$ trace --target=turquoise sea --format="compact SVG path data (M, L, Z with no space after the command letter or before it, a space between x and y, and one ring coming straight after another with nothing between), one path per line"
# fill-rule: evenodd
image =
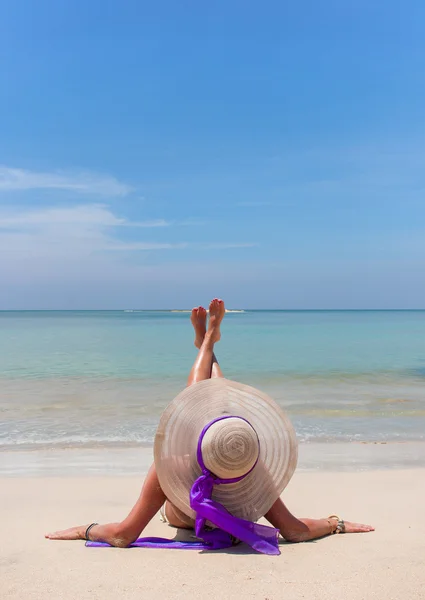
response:
M188 313L159 311L0 312L0 452L75 447L92 448L151 444L161 411L183 387L196 352ZM221 342L217 346L217 355L226 376L262 388L274 397L290 415L300 440L305 442L388 441L425 441L425 311L245 311L226 314Z

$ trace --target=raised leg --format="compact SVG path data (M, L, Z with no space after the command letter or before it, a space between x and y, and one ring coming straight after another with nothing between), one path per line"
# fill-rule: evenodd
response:
M213 355L213 360L211 368L211 378L223 378L224 376L221 370L220 366L216 357L214 353Z
M187 383L188 386L200 381L211 378L214 369L214 376L223 376L217 362L214 353L214 344L219 341L221 336L220 329L220 325L225 314L225 310L224 301L215 298L211 303L209 309L209 321L208 328L202 340L202 323L205 322L203 317L205 310L200 307L192 312L192 323L196 331L195 345L200 344L199 352L191 370Z
M191 316L191 321L195 331L195 339L194 343L197 348L200 349L204 340L206 333L206 328L207 314L206 309L200 306L193 309ZM224 377L215 354L213 352L212 360L210 378L220 378Z

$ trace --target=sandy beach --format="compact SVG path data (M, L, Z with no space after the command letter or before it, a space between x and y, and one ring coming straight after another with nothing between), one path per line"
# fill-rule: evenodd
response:
M102 549L86 548L83 542L56 542L45 540L42 534L55 529L93 521L115 521L124 516L138 495L141 477L4 477L0 479L0 503L3 531L0 553L1 581L1 599L82 599L143 598L253 598L265 600L295 599L407 599L425 599L425 527L422 513L425 494L425 469L415 469L356 472L296 472L283 496L289 507L299 516L321 517L336 512L347 519L376 525L376 532L368 534L334 536L303 544L281 544L281 556L270 557L257 554L242 545L229 551L206 553L191 551L136 549ZM147 535L174 537L177 532L155 519L146 530Z

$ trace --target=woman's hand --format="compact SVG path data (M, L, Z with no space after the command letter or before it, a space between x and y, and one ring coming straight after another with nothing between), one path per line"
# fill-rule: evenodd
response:
M340 517L334 515L321 519L299 519L293 516L279 497L265 517L280 533L288 542L303 542L327 536L335 533ZM360 533L374 531L374 527L367 525L345 521L345 533Z
M344 521L345 527L345 533L362 533L374 531L375 529L373 526L364 524L354 523L348 521Z
M90 541L98 541L105 542L116 547L126 547L132 543L137 537L137 535L130 537L120 523L111 523L104 525L95 524L90 530L89 537ZM46 534L45 538L52 540L86 540L85 532L90 525L84 525L64 530Z
M58 540L85 540L85 532L87 528L90 524L87 525L79 526L46 534L45 535L45 539Z

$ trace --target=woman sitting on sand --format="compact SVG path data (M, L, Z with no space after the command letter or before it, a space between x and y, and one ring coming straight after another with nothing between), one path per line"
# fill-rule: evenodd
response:
M101 525L92 523L49 534L45 537L52 540L87 540L106 543L118 547L127 547L134 543L153 517L161 510L165 521L175 528L196 528L196 534L214 547L226 547L225 539L245 541L257 550L271 554L278 553L268 543L278 532L288 542L301 542L337 533L373 532L374 527L345 521L335 515L320 519L299 519L292 515L279 496L289 480L296 466L296 439L291 425L279 407L265 395L252 388L225 380L214 353L214 346L220 339L220 326L225 313L223 300L214 299L210 304L208 329L206 328L207 312L201 307L193 309L191 319L195 332L195 344L199 351L189 375L186 390L179 395L164 413L155 440L155 463L150 469L143 485L139 498L127 517L121 522ZM252 523L263 515L275 529ZM223 537L217 546L218 531Z

